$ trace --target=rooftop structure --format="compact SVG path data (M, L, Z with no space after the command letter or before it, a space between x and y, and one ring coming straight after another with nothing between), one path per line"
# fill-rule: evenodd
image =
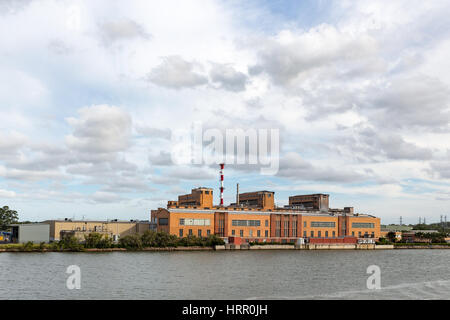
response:
M275 239L283 241L291 241L301 238L333 238L351 236L361 238L378 238L380 234L380 219L371 215L355 213L353 207L346 207L342 209L329 209L329 195L324 194L306 195L298 195L289 198L291 204L282 208L275 205L274 192L267 190L243 193L237 192L236 203L226 206L220 205L216 206L212 205L212 190L208 188L193 189L190 195L179 197L179 201L169 201L166 208L161 208L151 211L151 221L155 224L158 231L163 231L181 237L189 235L204 236L215 234L221 237L240 237L248 241L271 241ZM210 194L200 194L197 190L203 192L210 191Z

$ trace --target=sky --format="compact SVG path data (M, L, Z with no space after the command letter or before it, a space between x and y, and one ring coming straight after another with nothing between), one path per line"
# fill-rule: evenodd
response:
M277 129L280 133L279 171L274 175L263 175L253 166L225 167L225 203L234 202L237 182L241 191L274 190L277 206L287 205L290 194L330 193L330 207L354 206L356 212L377 215L385 223L415 223L422 217L429 222L438 222L442 214L450 216L450 59L450 1L380 0L299 1L277 0L222 1L208 0L124 1L2 0L0 8L0 205L7 205L18 211L21 220L38 221L59 218L92 219L149 219L150 212L196 187L203 186L214 188L215 203L219 201L219 170L215 165L182 165L173 163L170 156L172 139L175 130L188 129L196 122L223 131L227 129Z

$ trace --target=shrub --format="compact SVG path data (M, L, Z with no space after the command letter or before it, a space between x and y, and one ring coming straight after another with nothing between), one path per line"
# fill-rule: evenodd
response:
M25 243L22 246L22 250L25 251L32 251L33 249L33 242L31 241L29 241Z
M113 242L111 238L107 235L103 235L99 233L91 233L86 236L85 237L85 244L84 244L86 248L110 248L113 246Z
M155 246L158 247L176 247L178 242L178 238L174 235L169 235L168 233L164 232L157 232L155 236Z
M216 245L223 245L225 244L224 240L216 235L210 235L206 238L206 242L205 245L208 246L212 247Z
M141 236L138 234L131 234L133 235L128 235L121 238L120 237L119 243L121 247L128 249L138 250L142 249L142 243Z
M60 242L59 240L58 246L60 250L62 249L66 250L77 251L81 251L83 250L83 246L78 240L75 236L66 236L68 237L64 237Z
M141 239L143 247L154 247L156 246L156 242L157 232L151 230L147 230L141 237Z

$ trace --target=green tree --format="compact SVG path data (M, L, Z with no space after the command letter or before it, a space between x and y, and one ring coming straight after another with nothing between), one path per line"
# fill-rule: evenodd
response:
M396 240L396 233L392 231L390 231L389 233L388 231L387 237L390 242L395 242Z
M175 247L177 246L178 238L177 236L168 234L169 233L163 232L157 232L155 236L155 246L163 248L164 247Z
M83 246L82 245L75 236L67 236L63 238L63 239L59 241L58 245L60 249L63 249L73 251L81 251L83 250Z
M7 230L9 225L18 222L18 215L17 211L13 210L12 210L7 206L3 206L5 207L0 208L0 230Z
M145 232L144 233L141 237L141 239L143 247L154 247L156 246L156 242L157 232L150 230L149 230Z
M132 249L137 250L142 249L142 243L141 236L138 234L132 234L130 235L125 236L121 238L120 237L119 243L121 247L128 249Z
M85 236L85 244L84 244L86 248L110 248L113 246L113 242L111 238L107 235L103 235L99 233L93 232L86 235Z

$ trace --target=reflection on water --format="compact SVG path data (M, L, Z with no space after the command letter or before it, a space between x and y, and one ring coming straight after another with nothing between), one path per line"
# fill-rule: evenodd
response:
M126 252L98 253L0 253L0 299L7 299L450 299L450 277L449 272L450 250L388 250L384 251L267 251L197 252ZM81 269L81 290L68 290L66 286L66 268L70 265L78 265ZM365 272L370 265L378 265L381 269L381 290L368 290L365 285L369 275Z

